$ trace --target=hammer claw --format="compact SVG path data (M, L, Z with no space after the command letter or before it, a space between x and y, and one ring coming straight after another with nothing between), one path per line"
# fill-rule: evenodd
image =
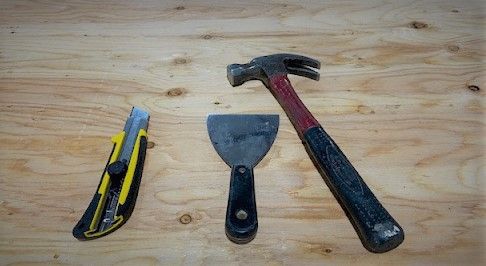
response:
M307 57L299 55L297 55L289 54L285 61L287 61L287 64L296 66L297 65L306 66L318 69L320 69L320 62L314 59Z
M304 66L298 66L288 65L287 68L288 73L295 75L301 76L312 79L318 81L320 77L319 73L315 71L308 67Z

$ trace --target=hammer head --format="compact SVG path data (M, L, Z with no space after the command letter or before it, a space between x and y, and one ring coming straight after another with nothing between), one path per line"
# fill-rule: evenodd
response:
M227 66L227 77L230 83L233 87L238 86L249 80L261 80L268 88L268 78L277 74L292 74L306 77L315 80L319 80L319 73L313 69L320 69L320 62L314 59L299 55L289 54L274 54L272 55L264 56L255 58L249 64L232 64Z

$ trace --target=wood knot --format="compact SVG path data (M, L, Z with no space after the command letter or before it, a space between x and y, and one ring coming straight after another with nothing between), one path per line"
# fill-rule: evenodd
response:
M217 101L215 101L214 104L216 105L220 105L221 103Z
M417 21L414 21L410 23L410 27L416 29L422 29L427 28L430 26L426 23Z
M202 35L201 38L207 40L213 39L215 37L213 35L209 34L204 34L206 35Z
M186 93L186 90L183 88L173 88L169 90L166 93L167 96L171 97L175 97L180 96Z
M475 92L480 91L480 87L476 85L468 85L467 88L472 91Z
M451 52L455 53L459 51L460 50L459 46L455 45L449 45L447 48L448 51Z
M54 259L58 259L59 257L59 255L58 254L54 254L53 257Z
M192 217L188 214L186 214L182 215L179 219L180 223L184 224L188 224L192 221Z
M183 6L178 6L174 9L177 10L185 10L185 7Z
M331 248L327 248L326 247L325 252L329 254L330 253L332 253L332 249Z
M374 114L375 112L371 107L363 105L358 105L357 108L357 112L363 114Z
M188 58L180 57L179 58L175 58L173 62L174 62L175 65L179 65L186 64L190 63L192 61Z
M459 13L459 10L458 9L454 9L450 11L453 13Z
M152 141L148 141L147 144L147 149L152 149L155 145L156 144Z

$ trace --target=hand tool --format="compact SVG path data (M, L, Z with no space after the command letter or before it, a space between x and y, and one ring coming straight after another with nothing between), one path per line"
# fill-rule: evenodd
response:
M258 227L256 203L255 197L253 169L270 149L278 131L279 119L278 115L209 115L207 121L208 132L212 143L217 152L220 156L231 168L231 175L229 195L226 214L225 229L227 237L232 241L239 244L244 244L249 242L254 239Z
M380 253L395 249L404 239L404 234L402 229L376 198L355 169L337 145L325 131L304 105L295 92L286 74L292 74L306 77L315 80L319 80L319 73L313 69L320 69L320 62L304 56L289 54L275 54L256 58L247 64L232 64L227 67L227 76L230 83L233 87L238 86L249 80L260 80L271 92L285 111L306 148L308 153L332 192L350 219L365 248L372 252Z
M106 165L96 192L89 206L82 217L73 230L73 236L80 240L90 240L104 236L114 231L122 226L129 218L134 208L141 180L147 145L147 131L149 119L149 114L140 108L133 107L130 115L127 120L123 131L112 137L111 140L114 144L110 157Z

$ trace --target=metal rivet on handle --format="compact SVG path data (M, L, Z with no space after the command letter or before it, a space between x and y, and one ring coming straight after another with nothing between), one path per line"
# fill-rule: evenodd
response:
M241 220L243 220L247 219L248 215L246 211L244 210L238 210L236 213L236 217Z

